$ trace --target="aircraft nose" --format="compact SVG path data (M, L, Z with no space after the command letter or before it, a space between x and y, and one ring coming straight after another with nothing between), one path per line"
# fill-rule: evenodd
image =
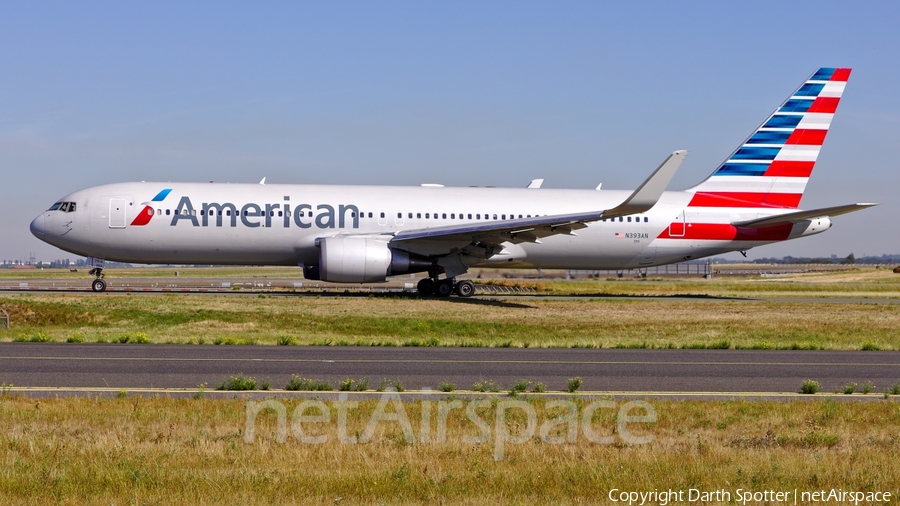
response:
M43 240L45 233L45 215L42 213L31 222L30 229L33 235L39 239Z

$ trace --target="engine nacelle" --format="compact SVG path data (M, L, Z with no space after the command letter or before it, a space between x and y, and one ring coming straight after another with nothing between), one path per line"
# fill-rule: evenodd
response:
M330 282L353 283L384 282L388 276L427 271L432 265L431 261L425 257L390 248L385 240L369 237L330 237L319 240L320 254L319 273L321 280Z

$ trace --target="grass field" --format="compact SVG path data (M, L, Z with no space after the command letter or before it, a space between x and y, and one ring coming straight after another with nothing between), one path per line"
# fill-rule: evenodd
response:
M334 423L305 428L306 432L329 436L327 443L310 446L289 435L285 443L275 442L275 415L270 411L258 415L254 443L245 442L245 401L231 400L150 398L44 399L4 396L0 401L0 448L0 500L6 504L413 504L605 504L609 490L701 489L800 490L830 489L899 491L900 473L895 457L900 448L900 410L894 401L842 402L830 401L759 402L653 401L658 422L641 424L636 431L653 439L644 445L590 443L581 434L574 443L549 444L534 436L521 444L506 444L504 460L495 461L491 442L476 445L461 441L461 436L478 434L478 428L456 411L448 417L446 442L406 442L398 422L381 423L370 443L339 444ZM349 434L362 432L376 401L364 401L348 415ZM615 436L614 411L606 411L594 421L596 432ZM404 408L419 436L420 405L409 401ZM522 430L523 420L510 411L506 425L513 435ZM539 401L531 401L540 419L559 415ZM298 401L288 401L288 417ZM486 422L496 425L487 407Z
M210 344L286 344L404 346L579 347L819 349L900 350L900 304L778 302L699 299L586 298L582 300L447 300L398 297L351 297L148 295L39 294L0 296L0 306L10 313L12 329L0 329L0 341L136 342ZM651 282L631 282L643 287ZM598 282L601 287L618 284Z

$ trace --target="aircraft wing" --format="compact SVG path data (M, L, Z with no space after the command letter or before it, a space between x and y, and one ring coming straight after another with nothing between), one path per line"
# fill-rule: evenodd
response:
M674 151L623 203L611 209L572 214L552 215L529 218L464 224L415 230L407 230L396 233L390 242L395 244L404 242L436 240L453 242L499 244L503 242L521 243L526 242L539 242L540 238L558 234L574 234L574 231L586 227L586 223L606 218L630 215L646 212L656 204L687 154L686 150Z
M732 223L733 226L744 228L760 228L789 223L795 223L816 218L830 217L849 213L878 205L874 203L857 203L805 211L799 211L768 217Z

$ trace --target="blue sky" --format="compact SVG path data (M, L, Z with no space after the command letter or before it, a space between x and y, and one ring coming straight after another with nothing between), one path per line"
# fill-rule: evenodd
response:
M25 259L30 251L45 260L70 256L31 237L27 227L32 218L62 196L77 189L116 181L195 181L304 183L417 184L523 186L533 178L545 177L545 187L634 189L673 149L691 150L671 188L684 188L705 178L791 91L819 66L846 66L855 68L801 205L810 208L864 201L880 202L880 207L836 219L832 230L818 236L752 250L751 256L900 253L898 161L893 149L900 139L900 29L900 4L893 2L620 2L315 2L1 2L0 26L0 258Z

